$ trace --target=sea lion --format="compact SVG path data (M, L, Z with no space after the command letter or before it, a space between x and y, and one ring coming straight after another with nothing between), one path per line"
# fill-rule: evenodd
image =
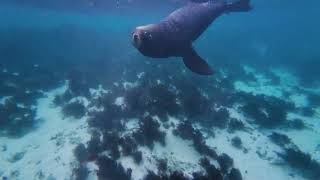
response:
M175 11L159 23L136 27L131 38L133 44L143 55L154 58L182 57L185 65L192 71L201 75L209 75L213 74L213 71L205 60L202 59L197 53L192 46L192 42L196 40L216 18L225 13L234 12L246 12L251 10L250 0L238 0L235 2L230 2L215 0L211 0L196 2L194 0L181 8Z

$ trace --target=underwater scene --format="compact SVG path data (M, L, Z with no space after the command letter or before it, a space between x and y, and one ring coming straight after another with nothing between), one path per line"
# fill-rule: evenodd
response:
M320 180L320 20L320 2L316 0L302 1L292 0L113 0L0 0L0 180L271 180Z

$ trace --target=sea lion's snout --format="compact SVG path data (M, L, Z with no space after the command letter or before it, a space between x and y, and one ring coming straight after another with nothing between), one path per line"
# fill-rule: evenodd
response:
M139 33L140 32L133 32L132 35L132 41L133 45L137 48L140 48L141 46L141 39Z

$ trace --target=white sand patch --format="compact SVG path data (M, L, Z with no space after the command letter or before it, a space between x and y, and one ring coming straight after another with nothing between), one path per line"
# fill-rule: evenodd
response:
M275 74L275 75L279 77L281 82L280 82L283 87L294 87L299 86L299 83L298 78L291 73L287 70L279 68L275 69L271 69L271 72Z
M86 166L89 172L87 179L88 180L98 180L97 174L96 173L99 169L99 167L93 162L88 162Z
M127 82L123 82L122 85L125 90L127 90L138 86L138 83L136 82L132 83L132 82L125 81Z
M99 85L97 89L90 88L89 91L92 97L94 97L96 99L103 96L105 94L109 93L110 91L103 88L102 85Z
M201 155L194 149L191 141L184 140L179 137L173 135L172 128L171 128L166 131L166 135L165 140L166 144L167 145L163 146L157 142L152 150L146 147L139 147L139 149L143 154L143 159L141 164L137 165L131 157L121 157L119 161L126 169L131 168L132 170L132 176L134 180L141 180L148 172L150 170L156 173L158 172L157 164L157 160L162 159L166 159L168 164L168 168L169 172L177 170L184 172L187 176L191 177L193 172L199 171L203 171L202 167L198 164L201 157ZM136 127L136 121L131 121L132 125L127 125L131 127ZM170 117L170 121L177 121L171 118Z
M137 74L138 79L140 79L145 76L145 72L140 72L142 73Z
M88 99L87 98L82 96L77 96L79 97L75 97L70 100L69 103L79 102L86 107L88 107L89 103L90 103Z
M121 107L123 110L126 106L125 99L124 97L117 97L115 100L114 104Z
M0 138L0 142L7 147L7 151L2 152L0 155L0 169L4 168L3 176L6 176L10 179L26 179L26 177L33 179L37 179L41 177L53 177L57 179L67 179L72 175L71 167L74 160L73 152L72 151L78 142L84 142L88 141L90 136L87 132L87 126L85 118L77 121L68 121L68 119L63 119L61 113L61 109L53 107L52 105L55 95L61 94L66 90L66 86L64 86L45 94L47 97L39 99L37 105L37 117L41 119L41 122L36 130L18 139L14 139L3 137ZM24 156L20 160L13 163L8 161L12 155L21 152L25 152ZM17 176L12 176L12 173L17 173Z
M287 135L291 139L293 143L297 145L302 151L310 154L312 158L313 158L319 162L320 162L320 147L319 149L320 141L320 122L319 118L315 118L305 117L293 113L289 113L288 116L289 119L300 119L303 121L307 128L303 129L304 130L284 129L278 129L277 131Z
M234 84L235 89L238 91L242 91L247 93L251 93L254 95L265 95L269 96L282 97L282 95L283 95L280 87L277 87L263 84L259 83L248 83L240 81L236 81Z
M253 73L253 74L257 80L257 82L248 82L238 81L234 82L234 86L236 90L254 94L255 95L260 95L274 96L280 98L286 98L288 97L283 97L283 93L288 91L292 93L299 84L297 78L294 76L289 72L283 69L273 69L270 71L280 78L280 85L271 85L270 83L270 79L267 78L264 74L257 71L253 68L248 66L245 66L243 67L246 73Z
M296 94L292 95L289 97L290 101L294 103L296 107L300 108L301 107L307 107L309 104L307 96L303 94Z
M208 138L206 141L209 146L216 148L218 154L225 153L229 155L234 161L234 166L240 170L242 175L244 179L251 180L259 179L260 180L267 180L271 179L276 180L304 179L296 175L294 178L289 175L294 172L290 169L280 165L275 165L278 163L282 163L275 152L281 152L281 149L272 143L266 136L255 130L249 133L243 132L238 132L234 134L230 134L225 131L218 131L215 138ZM230 141L233 136L237 136L241 138L244 148L248 149L248 152L246 154L242 149L238 149L232 146Z
M7 100L13 97L11 96L5 96L1 98L0 99L0 105L4 105L6 101Z

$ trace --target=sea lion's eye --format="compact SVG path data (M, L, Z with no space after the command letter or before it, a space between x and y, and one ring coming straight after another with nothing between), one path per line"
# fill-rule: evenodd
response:
M153 39L152 38L152 37L151 33L145 31L144 34L145 38L149 40Z

